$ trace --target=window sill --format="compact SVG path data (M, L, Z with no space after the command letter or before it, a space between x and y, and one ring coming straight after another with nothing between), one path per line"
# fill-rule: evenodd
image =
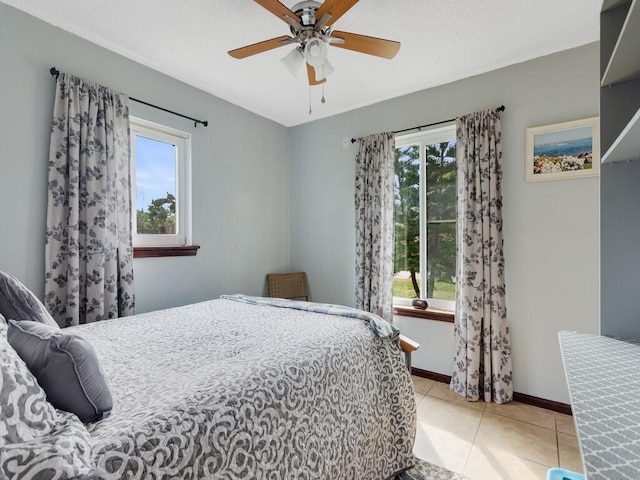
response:
M394 306L393 311L394 315L407 317L411 317L444 322L450 323L454 323L455 319L455 316L454 312L433 309L429 308L425 310L402 306Z
M188 256L193 256L197 255L197 252L200 247L199 245L191 245L189 246L164 246L142 247L134 247L134 258L152 258L165 257Z

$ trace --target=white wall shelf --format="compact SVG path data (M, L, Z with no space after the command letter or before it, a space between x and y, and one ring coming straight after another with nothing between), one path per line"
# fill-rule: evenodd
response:
M616 42L601 81L601 86L607 86L638 78L640 78L640 34L640 11L639 0L633 0L630 5ZM620 1L618 7L625 5Z
M631 1L629 0L604 0L603 3L602 11L606 11L628 3Z
M601 163L605 164L623 161L637 160L640 159L640 108L635 114L610 147L602 156Z

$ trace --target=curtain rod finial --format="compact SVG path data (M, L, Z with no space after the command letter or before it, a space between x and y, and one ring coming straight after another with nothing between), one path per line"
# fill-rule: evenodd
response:
M52 67L50 70L50 74L55 77L57 78L58 77L60 73L58 69L56 67Z

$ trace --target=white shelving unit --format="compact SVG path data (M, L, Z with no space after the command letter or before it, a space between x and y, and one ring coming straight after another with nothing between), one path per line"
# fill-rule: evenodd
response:
M640 108L632 118L607 151L603 154L601 162L602 164L615 162L636 160L640 159Z
M611 140L603 142L604 152L601 157L602 164L640 159L640 0L604 0L601 15L602 69L601 88L601 129Z
M602 335L640 340L640 311L637 294L640 283L640 208L640 163L640 0L603 0L600 18L600 138L602 167L600 171L600 330Z
M629 9L624 22L602 78L601 85L604 87L640 77L640 64L639 60L640 44L640 18L638 1L634 0L629 5ZM626 5L626 2L616 2L618 7Z

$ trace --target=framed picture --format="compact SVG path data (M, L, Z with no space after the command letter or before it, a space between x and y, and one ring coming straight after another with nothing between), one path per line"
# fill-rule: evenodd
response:
M600 167L599 136L599 117L593 117L585 119L531 128L526 129L526 182L532 182L598 176Z

